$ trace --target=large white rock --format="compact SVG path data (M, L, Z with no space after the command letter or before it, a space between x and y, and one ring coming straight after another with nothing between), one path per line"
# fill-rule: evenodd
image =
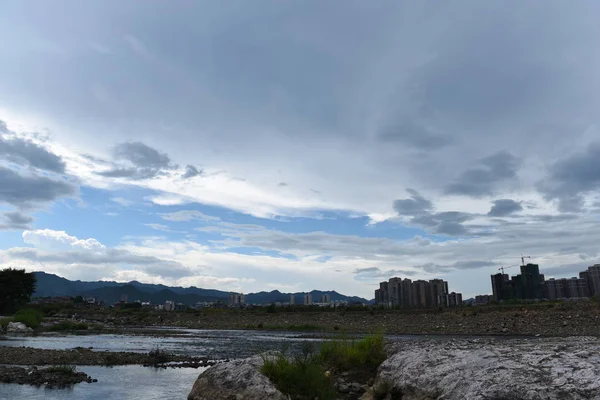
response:
M401 398L405 400L441 399L448 400L503 399L535 400L600 399L600 341L595 338L497 340L489 339L441 341L411 341L395 344L391 349L393 355L380 366L374 386L375 398Z
M26 333L33 332L33 329L28 327L24 324L20 322L9 322L6 331L9 333Z
M260 372L263 361L262 356L255 356L250 358L218 364L209 368L198 377L188 397L188 400L263 400L267 399L274 400L288 400L288 397L282 394L270 381L267 377Z

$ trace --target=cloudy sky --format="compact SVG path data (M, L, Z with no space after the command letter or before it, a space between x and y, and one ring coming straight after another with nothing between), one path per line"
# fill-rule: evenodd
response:
M501 267L519 265L521 254L530 255L547 276L568 277L598 261L600 241L600 52L600 5L595 1L531 1L455 1L451 2L359 1L45 1L3 0L0 28L0 265L52 272L71 279L138 281L245 291L330 289L371 298L379 281L398 276L420 279L442 278L467 297L491 292L489 276Z

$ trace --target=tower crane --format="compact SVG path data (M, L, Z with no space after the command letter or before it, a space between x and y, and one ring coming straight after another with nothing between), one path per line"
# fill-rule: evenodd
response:
M525 265L524 259L526 258L531 259L531 256L525 256L521 255L521 259L522 263L521 265Z
M519 265L512 265L514 266L502 267L498 268L498 270L500 270L504 276L504 269L507 269L516 267Z

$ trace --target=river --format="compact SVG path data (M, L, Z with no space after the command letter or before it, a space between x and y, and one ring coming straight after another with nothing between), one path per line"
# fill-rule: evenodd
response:
M47 349L71 349L77 347L92 348L96 351L129 351L146 353L155 348L178 354L208 357L215 360L247 357L268 350L284 350L295 351L305 342L318 343L322 340L314 335L287 332L224 330L173 329L164 329L164 335L148 335L132 330L131 334L71 335L6 336L0 336L0 346L23 346ZM93 378L98 379L97 383L80 383L68 389L49 389L17 384L0 384L0 399L41 399L64 400L78 399L93 400L130 399L136 400L165 399L185 399L192 387L194 382L203 369L181 368L157 369L139 366L102 367L98 366L77 366L77 370L85 372Z

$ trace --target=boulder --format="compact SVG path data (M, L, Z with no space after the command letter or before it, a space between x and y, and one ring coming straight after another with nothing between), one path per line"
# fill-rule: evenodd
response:
M26 333L33 332L33 329L28 327L24 324L20 322L12 322L12 321L8 323L6 331L9 333Z
M259 355L249 358L221 363L209 368L199 375L191 391L188 396L188 400L261 400L265 399L280 400L286 400L289 398L281 393L260 370L263 364L263 357Z
M468 340L436 341L423 341L408 343L398 343L390 348L392 355L379 368L373 389L376 398L390 397L405 400L429 399L462 400L480 399L567 400L600 399L600 341L595 338L574 337L561 339Z

